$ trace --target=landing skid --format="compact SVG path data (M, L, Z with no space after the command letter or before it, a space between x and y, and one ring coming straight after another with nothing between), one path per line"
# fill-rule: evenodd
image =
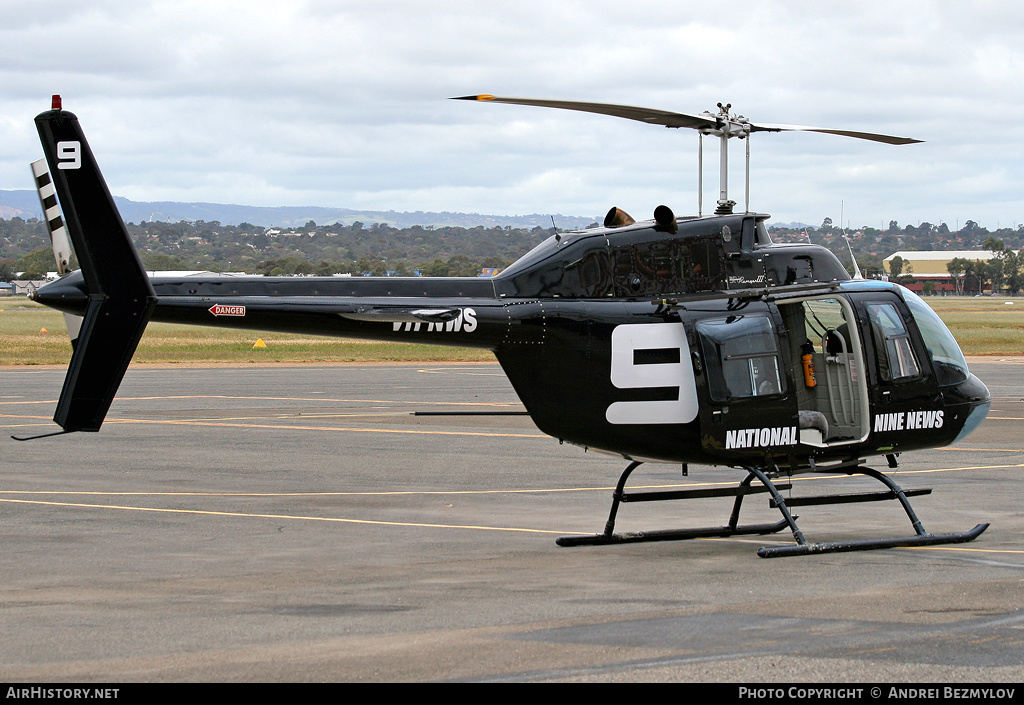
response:
M898 499L917 533L913 536L818 543L808 543L780 492L791 488L791 484L780 484L772 481L763 469L753 466L741 466L748 474L737 487L659 492L625 492L625 485L632 472L641 465L641 461L632 461L623 472L615 489L609 516L603 534L559 537L555 542L562 547L702 538L773 534L789 527L797 545L759 548L756 555L763 558L969 542L976 538L988 528L989 524L980 524L965 533L931 534L926 532L909 502L908 497L931 493L930 489L905 491L887 476L873 469L854 465L824 471L866 475L887 486L887 491L840 495L828 495L790 499L791 505L812 505L880 501ZM613 533L619 504L626 502L681 500L726 496L735 498L728 524L720 527L623 533ZM779 509L783 518L774 524L738 525L743 498L748 495L768 492L771 496L770 506ZM751 485L755 477L762 486Z

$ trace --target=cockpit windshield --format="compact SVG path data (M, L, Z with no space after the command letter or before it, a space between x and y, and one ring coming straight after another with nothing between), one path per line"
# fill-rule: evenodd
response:
M918 296L904 287L901 292L914 317L930 356L940 386L948 386L961 383L968 378L969 374L967 363L956 341L946 326L932 309Z

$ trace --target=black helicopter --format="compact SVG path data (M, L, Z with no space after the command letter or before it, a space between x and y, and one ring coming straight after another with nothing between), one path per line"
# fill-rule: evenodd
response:
M811 130L903 145L916 140L857 132L753 123L720 105L718 114L689 115L617 105L474 96L463 99L552 107L607 114L670 127L689 127L722 139L722 190L715 214L679 217L660 205L651 220L638 222L612 207L602 227L553 235L493 278L149 277L144 271L75 115L62 109L57 95L52 108L35 119L50 170L40 161L33 166L60 269L67 271L65 224L82 268L38 289L32 298L67 314L75 348L54 418L64 431L98 431L148 321L464 346L491 349L538 428L556 439L630 460L619 480L604 533L559 539L560 546L770 533L790 528L797 544L759 549L761 557L971 541L984 531L987 523L961 534L926 533L906 498L931 490L903 490L884 474L863 464L869 456L884 456L893 468L900 452L945 446L967 435L985 418L991 400L986 386L970 373L957 343L935 313L911 291L891 283L853 279L831 251L811 244L773 244L761 213L735 213L727 194L727 140L760 131ZM912 536L827 543L807 542L789 506L898 499L915 528ZM726 526L625 534L613 533L619 502L724 497L735 498ZM736 488L626 493L627 478L646 461L677 463L734 466L746 474ZM885 484L884 491L784 499L788 476L801 473L863 474ZM777 523L741 525L738 517L744 496L765 491L783 516Z

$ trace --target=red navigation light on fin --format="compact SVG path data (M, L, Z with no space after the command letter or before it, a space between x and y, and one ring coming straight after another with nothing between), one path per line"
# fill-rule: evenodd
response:
M62 103L61 96L57 94L52 95L52 100L51 109L56 110L62 110Z

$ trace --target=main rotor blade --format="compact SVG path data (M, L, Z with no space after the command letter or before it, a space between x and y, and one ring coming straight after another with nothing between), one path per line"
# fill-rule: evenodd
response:
M838 135L896 145L920 143L924 140L865 132L804 126L795 125L751 123L751 132L766 131L774 132L789 131L806 131Z
M634 106L574 101L506 97L485 94L459 97L453 99L555 108L594 113L630 119L641 122L675 128L684 127L699 129L715 129L720 127L719 120L716 116L706 115L693 115ZM796 125L749 123L751 132L764 131L774 132L791 131L806 131L838 135L896 145L922 142L922 140L859 131L835 129Z
M716 120L711 118L633 106L587 102L503 97L486 95L461 96L453 99L535 106L572 110L614 116L667 127L712 128L716 128Z

